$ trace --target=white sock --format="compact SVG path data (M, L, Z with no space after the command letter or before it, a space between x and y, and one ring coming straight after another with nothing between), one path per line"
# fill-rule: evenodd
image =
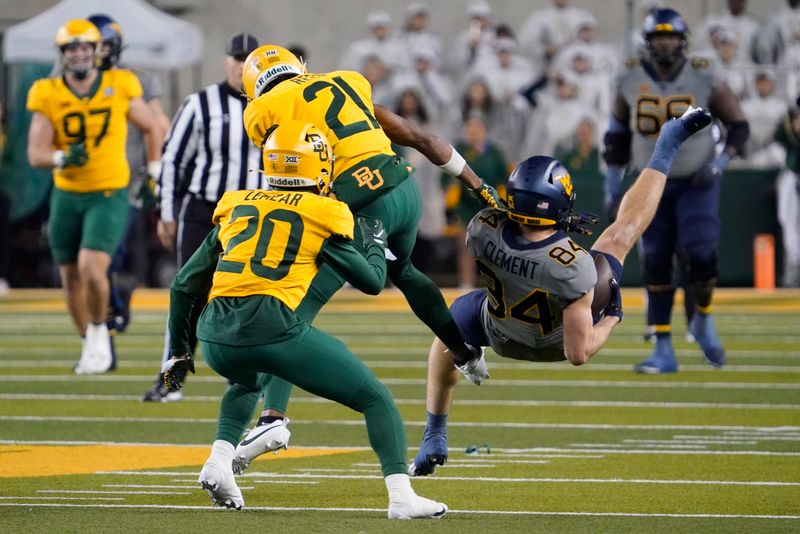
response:
M385 481L390 501L404 500L414 495L415 495L410 483L410 478L407 474L399 473L386 476Z
M87 328L85 338L91 342L98 342L98 340L102 340L104 337L108 335L107 325L104 323L97 324L90 322L87 324Z
M224 440L215 440L212 446L211 458L223 460L229 464L233 459L235 449L232 444Z

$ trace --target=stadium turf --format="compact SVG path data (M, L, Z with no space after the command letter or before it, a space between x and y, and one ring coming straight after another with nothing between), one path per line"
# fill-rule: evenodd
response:
M255 462L246 475L238 479L247 503L244 512L215 509L195 481L212 439L223 381L202 364L185 389L185 401L172 404L143 404L138 400L154 378L162 345L167 293L141 290L134 295L134 318L128 332L118 337L119 370L99 377L78 377L70 373L80 347L57 291L16 291L0 301L0 524L2 532L119 532L142 531L208 532L250 528L280 532L522 532L800 532L800 292L782 291L767 294L741 290L721 290L716 305L718 330L728 351L729 366L719 371L705 365L696 346L683 340L685 328L677 306L675 342L681 370L673 376L636 376L630 369L651 350L644 340L640 290L625 289L626 316L605 349L582 369L561 364L533 364L487 356L492 378L480 387L462 382L450 420L450 460L435 476L412 480L418 493L447 503L452 511L440 521L394 523L387 520L385 490L359 414L297 390L290 404L291 449ZM394 291L372 298L344 290L320 315L317 325L345 341L392 389L406 423L412 458L423 430L426 357L431 337Z

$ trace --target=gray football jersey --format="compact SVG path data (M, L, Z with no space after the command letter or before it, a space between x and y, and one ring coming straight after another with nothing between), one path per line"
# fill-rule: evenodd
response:
M665 120L682 115L689 105L709 109L709 99L713 88L725 82L724 74L717 64L708 59L693 57L688 59L676 77L668 81L655 81L639 59L628 59L618 80L618 89L624 97L631 109L629 126L633 134L631 163L637 171L644 169L649 160L661 126ZM715 143L711 128L706 128L696 134L680 148L671 168L669 178L690 176L707 164L714 156Z
M563 338L563 311L566 306L593 289L597 279L594 262L590 255L561 231L542 241L531 242L521 239L516 231L516 224L501 213L489 208L482 211L473 218L468 226L467 243L469 249L476 259L481 276L485 280L489 297L483 305L482 322L491 346L497 354L511 358L535 361L564 361Z

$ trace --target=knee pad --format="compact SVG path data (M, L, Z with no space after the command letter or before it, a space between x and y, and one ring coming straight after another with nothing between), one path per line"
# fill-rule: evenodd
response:
M701 284L714 283L718 275L718 259L716 250L710 247L698 248L695 247L687 249L689 262L689 274L690 282L696 285Z
M672 288L672 260L671 256L660 255L644 255L642 265L642 276L644 284L648 286L648 289L652 288L667 287Z

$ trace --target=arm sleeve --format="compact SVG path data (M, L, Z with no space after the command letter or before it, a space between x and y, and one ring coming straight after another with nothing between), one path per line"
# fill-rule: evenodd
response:
M162 171L159 178L159 183L161 214L161 219L167 223L176 220L174 214L176 191L179 179L187 170L196 155L198 143L198 137L195 131L195 119L197 108L197 95L193 94L188 97L177 113L173 120L165 142L162 157Z
M386 274L386 262L383 248L374 244L369 245L363 255L356 248L352 241L335 236L326 241L319 255L322 260L327 263L358 290L371 295L377 295L384 286Z
M170 337L170 355L189 354L193 348L189 345L190 333L193 327L190 318L198 296L207 294L213 284L213 277L221 247L218 237L218 225L209 234L191 257L178 273L170 288L170 305L168 325Z

